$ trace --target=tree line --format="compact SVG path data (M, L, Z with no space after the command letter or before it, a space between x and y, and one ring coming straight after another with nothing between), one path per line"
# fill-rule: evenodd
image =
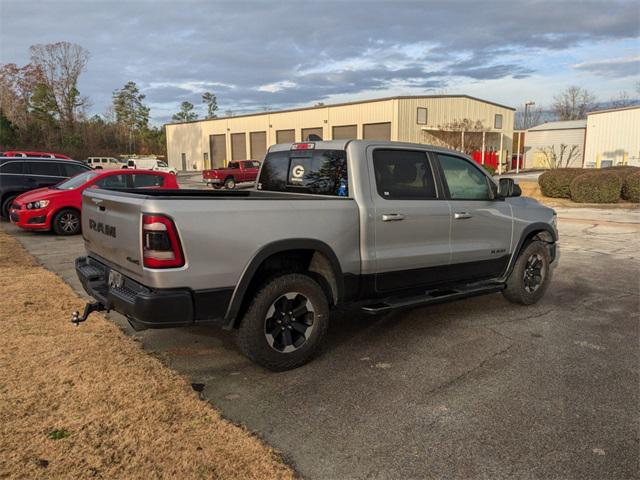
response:
M88 116L87 111L91 105L89 99L78 90L79 77L85 72L91 54L82 46L68 42L53 43L30 46L30 62L22 67L12 63L0 64L0 151L12 149L46 151L69 154L74 158L85 158L89 156L109 156L139 154L166 155L166 140L164 128L150 125L150 109L145 102L145 96L134 81L130 81L120 88L113 91L111 104L104 114ZM215 118L218 107L216 96L209 91L201 96L207 108L206 118ZM183 102L180 111L172 117L174 121L185 121L197 118L191 103Z

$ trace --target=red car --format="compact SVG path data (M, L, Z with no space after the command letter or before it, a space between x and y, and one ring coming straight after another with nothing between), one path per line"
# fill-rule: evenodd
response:
M138 188L175 189L179 188L175 175L167 173L144 170L92 170L79 174L53 186L32 190L16 197L10 209L10 221L23 229L32 230L47 231L51 230L60 235L70 235L79 233L81 229L81 218L82 192L88 187L105 188Z
M20 157L43 158L50 158L65 159L70 160L70 157L62 154L53 153L49 152L25 151L7 151L2 154L2 156L7 157Z
M255 182L260 168L260 162L253 160L230 161L226 168L212 169L203 171L203 182L210 186L217 188L223 186L228 189L234 189L238 183L251 182Z

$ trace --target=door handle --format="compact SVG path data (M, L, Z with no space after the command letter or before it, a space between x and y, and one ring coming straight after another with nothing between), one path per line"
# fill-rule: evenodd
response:
M404 214L394 213L390 213L392 214L383 214L382 217L382 221L386 222L391 221L397 221L404 220L405 216Z
M466 212L458 212L454 213L454 218L457 219L467 219L472 218L472 215Z

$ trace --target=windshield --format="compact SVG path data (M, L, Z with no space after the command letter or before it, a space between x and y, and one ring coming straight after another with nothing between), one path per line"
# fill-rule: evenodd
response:
M95 178L99 174L92 171L88 171L69 178L69 179L58 184L54 188L60 190L70 190L78 187Z

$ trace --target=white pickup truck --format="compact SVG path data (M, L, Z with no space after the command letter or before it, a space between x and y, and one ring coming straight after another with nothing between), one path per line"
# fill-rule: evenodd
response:
M292 369L308 361L317 351L327 331L330 311L334 306L351 301L370 314L501 291L507 300L525 305L539 301L546 289L558 257L556 213L532 199L520 198L520 188L509 178L498 183L464 154L426 145L371 141L343 140L274 145L270 148L261 167L254 191L161 190L116 191L89 189L84 193L82 223L87 255L76 260L77 273L87 292L96 299L81 316L76 312L74 322L83 321L92 310L112 309L125 314L135 328L179 327L214 323L237 331L241 350L257 363L274 370Z

